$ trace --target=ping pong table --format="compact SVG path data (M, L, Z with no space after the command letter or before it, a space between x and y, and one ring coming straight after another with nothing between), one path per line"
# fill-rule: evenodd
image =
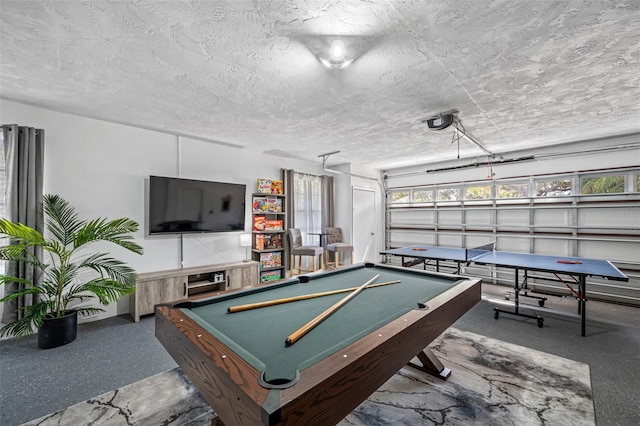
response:
M525 296L538 299L538 304L542 307L546 298L542 297L531 296L526 293L529 272L542 272L551 274L556 278L550 280L564 283L578 301L578 312L581 317L581 334L585 337L586 325L586 277L608 280L621 281L628 281L628 277L624 274L608 260L602 260L572 257L563 257L535 254L495 251L495 242L475 248L450 248L444 247L415 245L382 251L380 254L387 256L399 256L403 266L410 267L422 263L424 268L431 262L435 262L436 271L440 271L440 261L446 261L455 263L456 274L460 274L462 264L467 265L473 263L511 269L515 271L514 288L514 311L494 307L494 318L498 320L500 313L504 313L531 318L536 320L539 327L543 327L543 318L539 315L533 315L521 312L519 298L521 291L525 290ZM519 279L520 271L523 271L523 280ZM577 290L572 286L577 284Z

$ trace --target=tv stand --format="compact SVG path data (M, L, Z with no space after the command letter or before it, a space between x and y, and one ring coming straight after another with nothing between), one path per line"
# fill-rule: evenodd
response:
M259 274L259 262L243 262L207 265L195 267L144 273L138 274L135 293L130 296L130 314L135 322L139 322L141 316L154 313L154 308L156 304L173 302L191 298L206 297L220 291L258 284Z

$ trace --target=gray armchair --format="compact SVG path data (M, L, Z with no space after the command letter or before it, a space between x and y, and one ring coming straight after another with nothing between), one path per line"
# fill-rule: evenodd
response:
M288 232L290 251L290 275L300 274L302 271L302 256L313 256L312 265L312 272L316 271L318 267L322 268L322 257L324 253L324 249L320 246L302 245L302 238L301 231L296 228L289 228ZM298 263L297 268L295 261L297 255Z

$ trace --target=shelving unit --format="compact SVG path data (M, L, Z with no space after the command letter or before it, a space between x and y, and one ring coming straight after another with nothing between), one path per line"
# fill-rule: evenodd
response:
M285 278L285 270L284 261L286 257L285 241L286 233L284 227L286 215L285 208L285 195L281 194L259 193L252 193L252 259L259 263L259 279L261 283L277 281Z
M223 271L218 271L193 274L187 276L187 292L189 297L199 294L215 291L225 290L227 286L226 271L222 270Z
M235 263L209 265L187 268L144 273L138 275L138 280L136 284L136 292L130 296L130 313L135 322L139 322L140 316L153 313L156 304L169 303L194 297L198 298L212 295L220 291L258 284L258 263L252 261Z

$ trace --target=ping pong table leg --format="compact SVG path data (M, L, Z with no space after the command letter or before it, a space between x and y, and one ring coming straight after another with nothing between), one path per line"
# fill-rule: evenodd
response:
M509 311L500 309L498 307L494 307L494 317L497 321L500 312L512 315L520 316L535 319L539 328L543 328L544 318L539 315L531 315L519 312L519 269L515 267L514 290L515 294L514 305L514 312ZM525 277L526 275L526 269L525 271Z
M525 297L535 299L537 300L540 307L544 307L545 302L548 301L546 297L537 296L529 294L528 279L528 271L526 268L524 271L524 275L522 283L522 286L519 287L519 292L522 292L521 296Z
M519 315L519 295L520 291L519 284L519 269L516 268L515 271L514 294L515 292L515 313ZM525 277L526 275L526 270L525 272Z
M582 337L585 337L586 331L586 276L581 276L579 280L579 291L581 296L579 300L579 308L581 316L581 329Z

